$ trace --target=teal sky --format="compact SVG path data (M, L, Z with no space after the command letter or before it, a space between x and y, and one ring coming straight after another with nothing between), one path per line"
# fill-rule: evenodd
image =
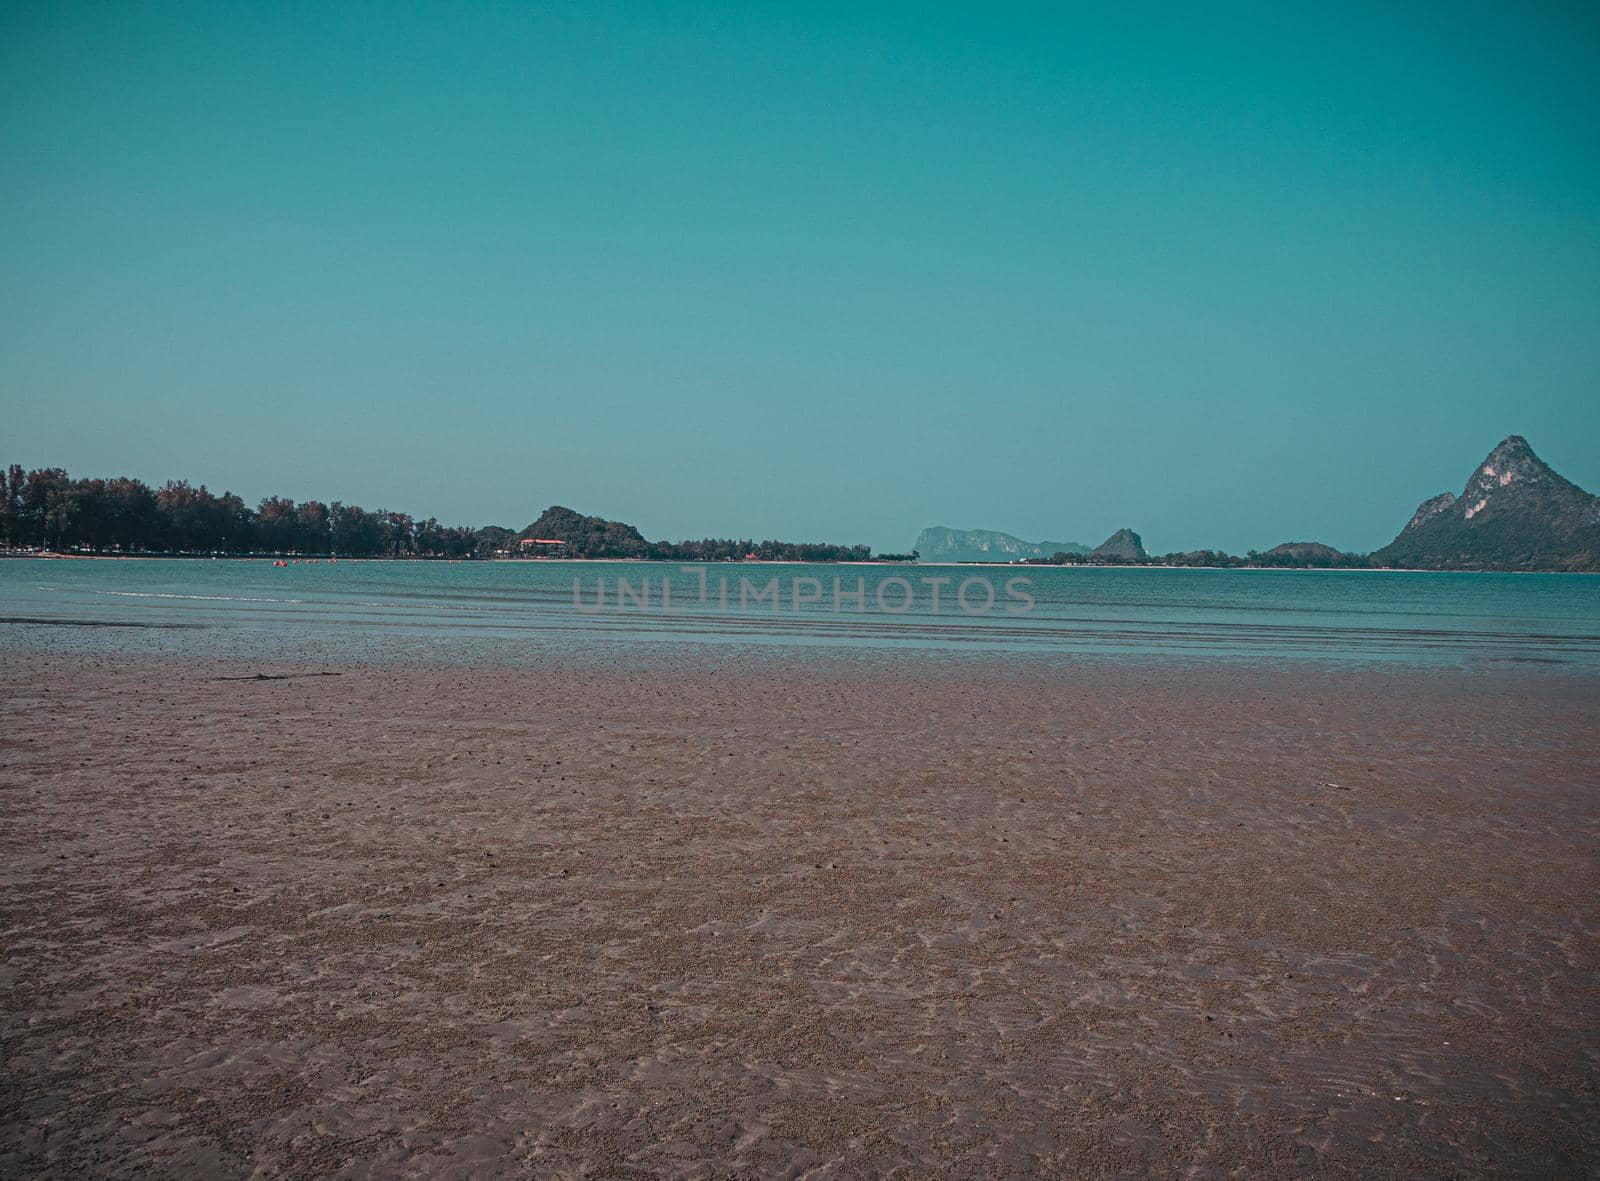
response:
M270 492L352 501L472 524L524 525L550 502L637 523L649 537L747 535L908 546L922 525L947 524L1092 543L1128 524L1155 550L1315 539L1364 551L1386 542L1427 494L1461 487L1474 462L1510 432L1590 491L1600 491L1600 12L1591 5L869 5L0 4L0 459L94 474L185 476L256 499Z

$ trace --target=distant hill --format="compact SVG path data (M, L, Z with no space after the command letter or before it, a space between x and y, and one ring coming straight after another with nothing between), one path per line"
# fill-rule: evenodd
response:
M1047 541L1032 543L1002 532L981 529L965 530L946 527L931 527L921 530L914 546L922 563L985 562L1008 562L1026 558L1047 558L1058 552L1088 554L1089 547L1080 543Z
M1459 497L1447 491L1425 501L1393 542L1370 555L1371 565L1431 569L1490 570L1600 570L1600 500L1563 478L1537 457L1525 439L1514 435L1506 438L1477 466Z
M1300 563L1320 563L1337 561L1345 556L1340 550L1318 542L1287 542L1271 548L1260 556L1271 559L1284 558Z
M1119 530L1091 552L1089 558L1107 561L1121 561L1144 562L1148 557L1139 535L1130 529L1124 528Z
M751 558L770 561L855 562L871 560L871 549L864 545L719 538L651 543L631 524L583 515L565 506L553 506L517 535L517 540L530 539L561 542L564 546L552 556L618 559L646 558L673 561L725 561ZM543 546L534 552L549 554Z
M518 535L519 540L525 538L549 539L564 542L572 557L649 557L652 547L636 528L625 523L586 516L563 506L552 506Z
M1283 543L1261 553L1252 551L1242 564L1250 566L1305 569L1362 568L1369 562L1365 554L1344 552L1320 542L1305 541Z

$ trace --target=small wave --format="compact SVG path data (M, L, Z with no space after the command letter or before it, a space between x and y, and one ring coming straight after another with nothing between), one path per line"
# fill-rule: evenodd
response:
M154 598L193 601L223 601L292 604L302 604L306 600L260 597L195 595L153 592L136 592L105 590L93 590L97 594L124 597Z

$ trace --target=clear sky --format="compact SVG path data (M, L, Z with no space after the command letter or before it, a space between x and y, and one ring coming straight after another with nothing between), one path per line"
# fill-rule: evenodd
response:
M551 502L636 523L650 538L745 534L905 547L929 523L1094 543L1127 524L1153 549L1265 547L1294 538L1368 550L1387 541L1427 494L1461 487L1475 461L1510 432L1590 491L1600 491L1600 12L1591 4L761 4L15 4L0 0L0 460L230 487L252 501L273 491L520 528Z

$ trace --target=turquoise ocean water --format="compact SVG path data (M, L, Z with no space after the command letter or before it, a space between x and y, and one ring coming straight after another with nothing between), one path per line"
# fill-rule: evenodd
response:
M1579 575L749 564L382 562L340 561L277 567L269 560L7 560L0 562L0 649L99 651L283 660L386 659L516 660L568 656L623 660L683 644L737 651L892 650L906 655L971 653L1399 663L1600 672L1600 577Z

